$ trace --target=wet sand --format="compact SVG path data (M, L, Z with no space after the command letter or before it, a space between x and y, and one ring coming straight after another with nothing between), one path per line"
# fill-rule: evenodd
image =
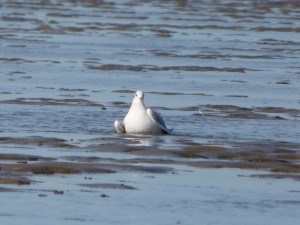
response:
M63 1L7 1L0 2L0 191L5 206L0 208L0 217L4 224L60 224L197 224L200 220L205 224L294 224L299 221L300 139L300 80L299 3L294 1L231 1L95 1L91 0ZM156 108L163 116L168 126L176 131L170 136L120 135L113 132L113 121L124 117L129 107L133 93L138 89L145 91L145 105Z

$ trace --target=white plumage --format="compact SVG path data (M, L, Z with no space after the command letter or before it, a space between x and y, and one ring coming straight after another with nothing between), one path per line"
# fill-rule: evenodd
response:
M125 117L123 122L116 120L114 124L117 133L123 133L146 134L170 134L172 131L167 128L161 116L151 108L146 108L143 101L144 97L144 93L138 89L135 94L129 111Z

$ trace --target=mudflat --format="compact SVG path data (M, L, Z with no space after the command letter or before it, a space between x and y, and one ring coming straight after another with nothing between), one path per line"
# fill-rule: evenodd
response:
M5 202L0 210L0 220L6 224L138 224L206 224L294 224L299 221L300 139L300 81L299 3L295 1L183 1L132 1L58 0L46 1L40 0L18 1L5 0L0 3L0 183L1 199ZM174 129L174 134L160 136L116 134L113 129L114 120L123 118L130 105L133 93L139 89L145 91L145 103L162 114L168 127Z

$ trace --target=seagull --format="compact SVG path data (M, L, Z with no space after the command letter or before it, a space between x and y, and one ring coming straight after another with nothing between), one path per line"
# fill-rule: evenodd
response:
M143 101L144 99L144 93L139 90L135 92L131 106L127 114L122 122L117 120L114 122L114 126L117 133L122 133L145 134L171 134L173 130L167 129L167 128L161 116L151 108L146 108Z

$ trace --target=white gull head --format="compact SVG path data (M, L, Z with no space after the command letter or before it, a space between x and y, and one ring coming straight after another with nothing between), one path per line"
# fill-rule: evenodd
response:
M139 100L139 101L144 99L144 93L140 90L139 90L135 92L134 96L134 100Z

